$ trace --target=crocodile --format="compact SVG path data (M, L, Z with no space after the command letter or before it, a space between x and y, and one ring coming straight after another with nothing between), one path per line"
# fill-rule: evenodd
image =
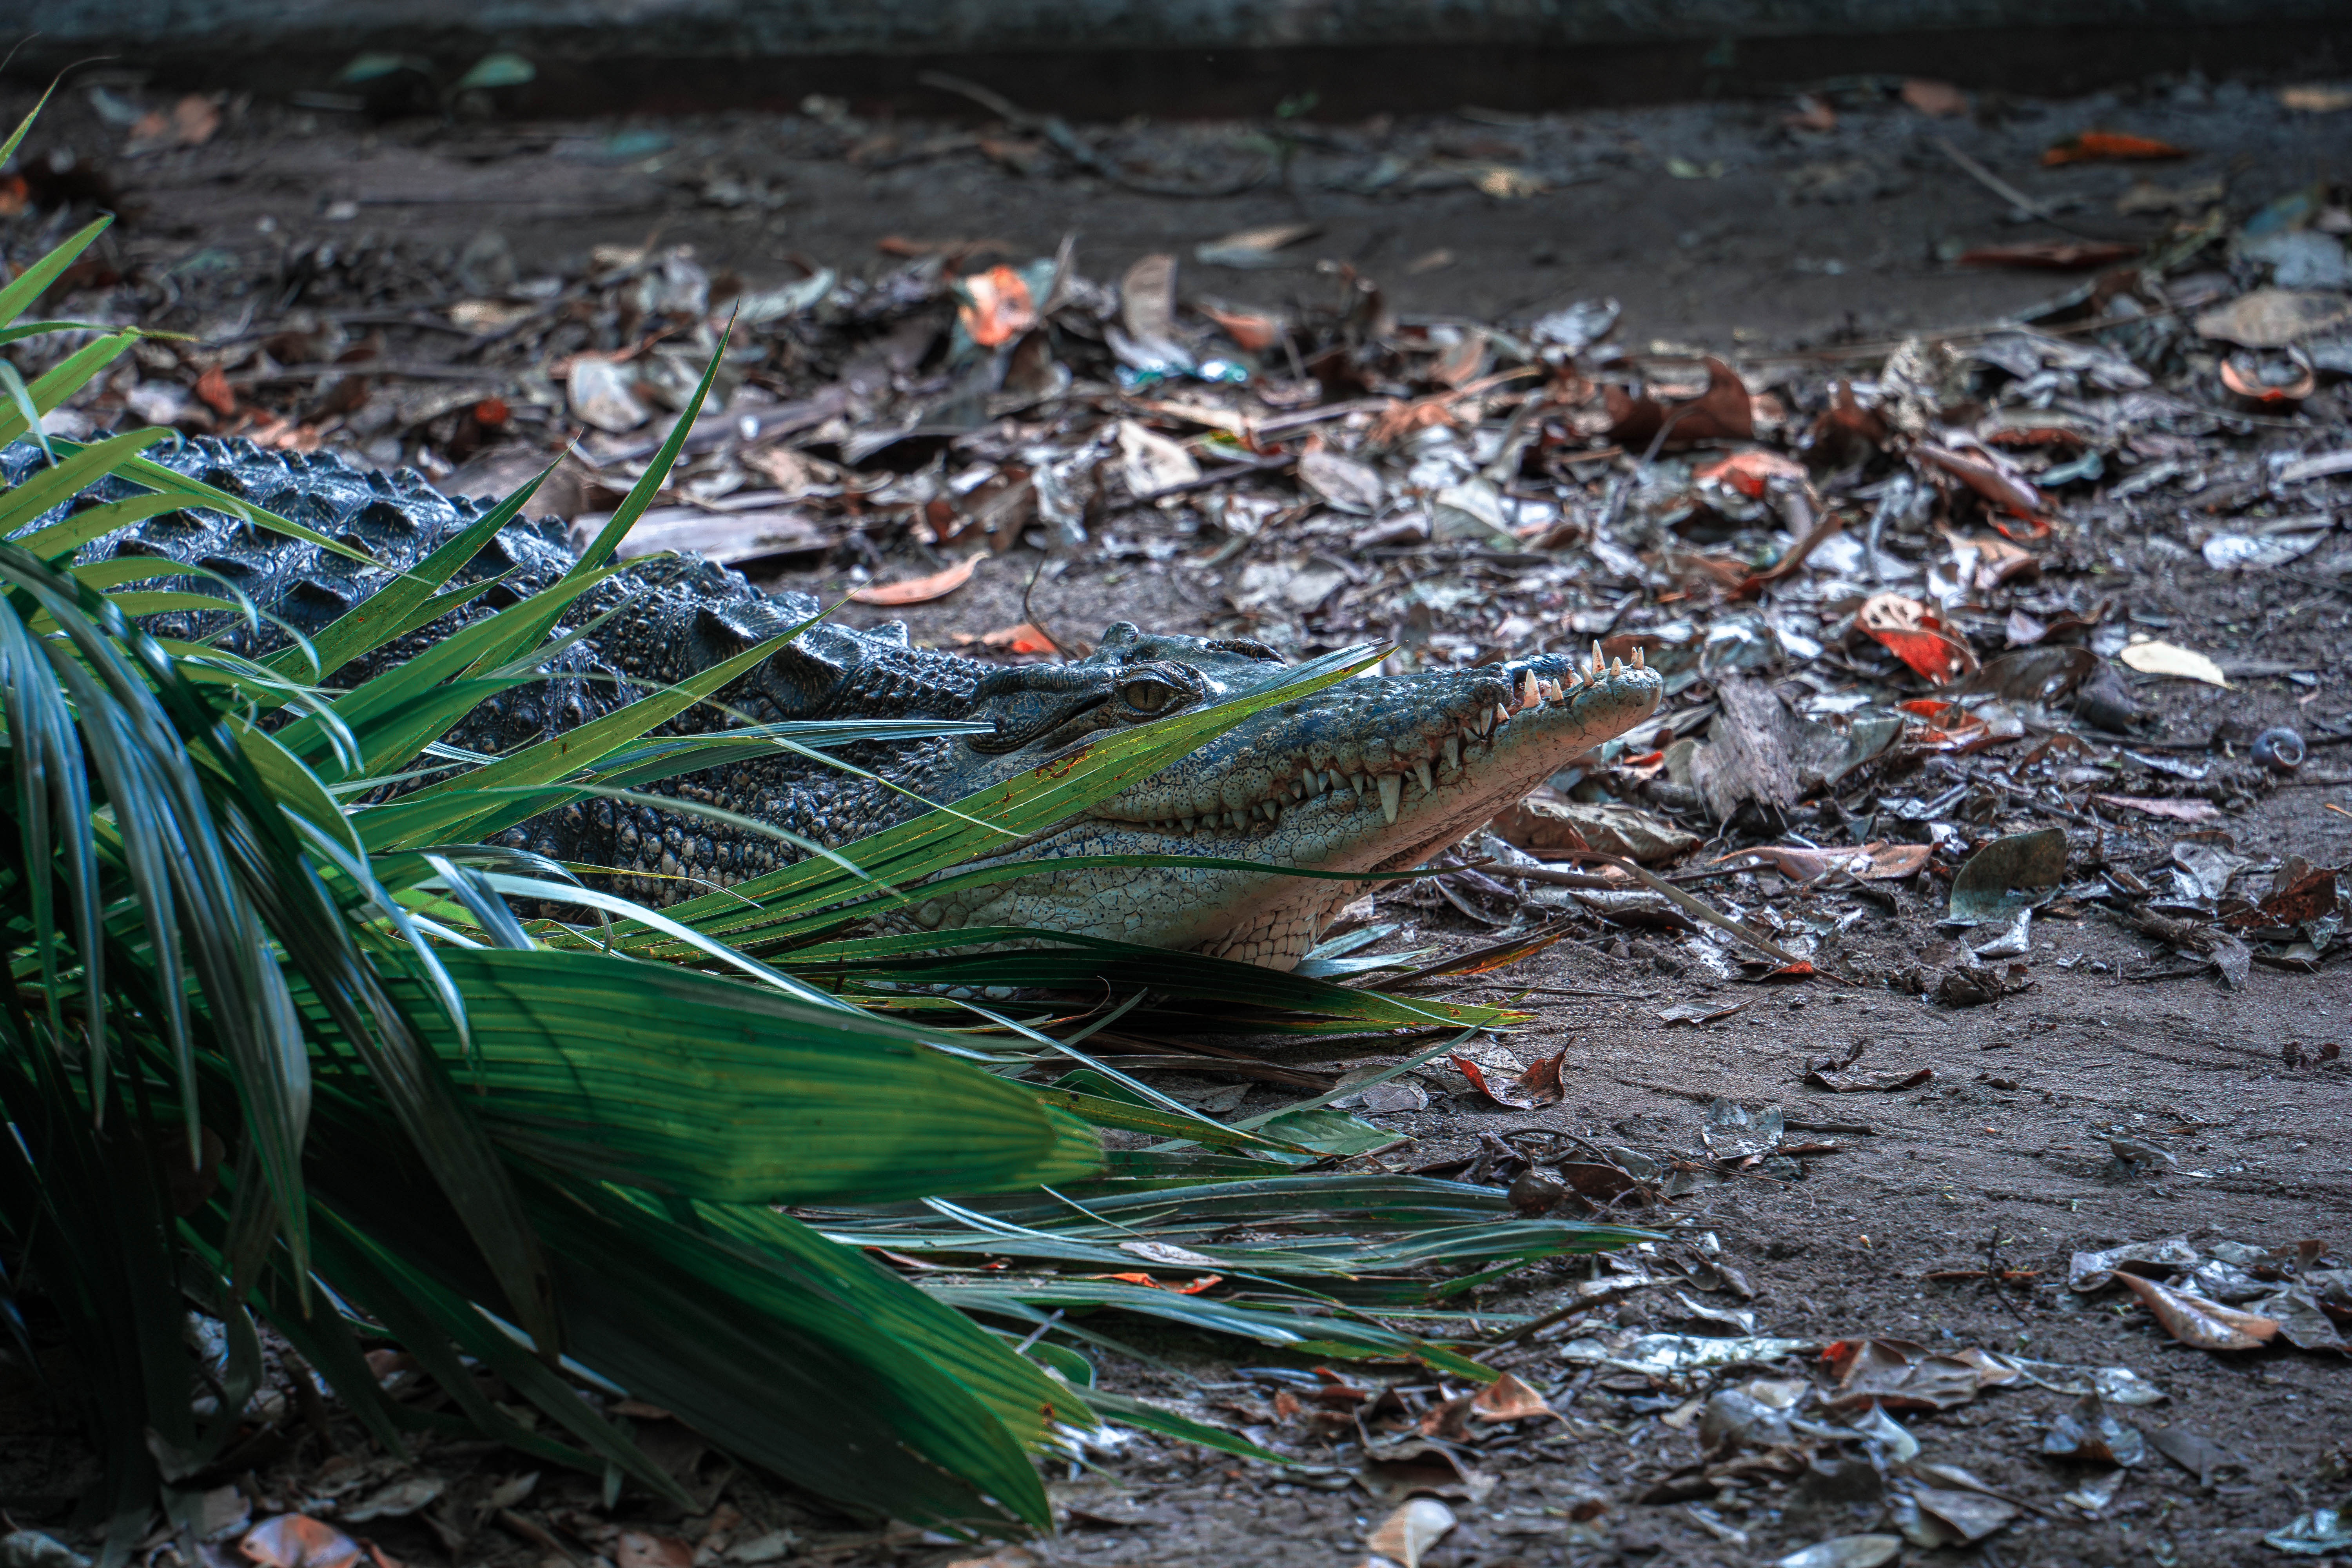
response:
M1272 867L1381 872L1421 866L1583 752L1648 717L1663 690L1656 672L1600 656L1539 652L1474 668L1351 679L1264 709L1159 773L1003 852L1036 871L1003 883L940 892L908 910L912 925L934 931L1013 925L1082 933L1290 969L1363 882L1279 875ZM1096 735L1246 693L1282 676L1284 658L1252 640L1152 634L1119 621L1087 657L1060 665L999 667L912 645L903 623L859 630L818 621L709 702L665 727L687 734L748 723L874 718L933 721L963 731L851 744L838 752L858 773L791 752L719 767L648 786L653 795L712 805L834 848L1051 762ZM151 630L254 658L320 630L484 513L489 502L444 496L415 470L361 470L332 453L281 454L236 440L200 437L155 459L363 552L374 565L209 510L173 511L89 542L80 560L155 560L156 582L215 592L227 582L268 614L257 626L235 614L176 610L149 617ZM740 574L690 555L635 561L570 606L557 633L588 629L538 667L546 678L488 699L449 732L446 746L499 754L579 724L813 620L820 606L806 595L763 593ZM609 869L614 889L656 906L765 875L803 853L791 842L643 801L593 800L549 812L505 833L500 843ZM516 521L500 530L452 582L480 589L465 605L329 677L329 688L350 689L470 622L553 584L574 563L560 523ZM1211 856L1262 864L1270 869L1055 867L1067 857L1147 853ZM24 443L0 452L0 479L17 483L40 458ZM110 479L62 506L51 518L132 492Z

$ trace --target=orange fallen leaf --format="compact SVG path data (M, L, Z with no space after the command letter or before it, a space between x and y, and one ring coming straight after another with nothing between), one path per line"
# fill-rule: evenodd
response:
M1025 622L1014 626L992 631L983 635L980 640L985 647L1003 649L1017 654L1040 654L1058 651L1051 638L1034 624Z
M1857 626L1922 676L1939 685L1975 671L1979 663L1965 641L1950 631L1933 609L1921 602L1897 594L1881 594L1865 600L1857 613Z
M2176 159L2189 156L2188 151L2156 139L2109 132L2088 131L2063 141L2043 151L2042 163L2053 166L2087 161Z
M1774 478L1803 482L1808 475L1803 465L1776 452L1759 449L1732 454L1694 470L1694 481L1717 480L1751 499L1762 499Z
M1172 1287L1167 1285L1150 1274L1139 1272L1122 1272L1084 1278L1129 1283L1143 1288L1160 1289L1174 1289L1176 1293L1187 1295L1199 1294L1223 1282L1223 1275L1199 1276L1184 1285Z
M1037 311L1027 282L1014 268L1001 265L961 279L956 286L964 301L958 306L958 318L973 342L983 347L998 347L1036 324Z
M1475 1418L1490 1422L1506 1422L1556 1415L1538 1392L1507 1372L1477 1394L1470 1404L1470 1413Z
M1565 1096L1560 1076L1566 1049L1533 1063L1515 1080L1499 1086L1492 1085L1479 1064L1466 1056L1450 1056L1448 1063L1468 1079L1475 1089L1496 1103L1515 1109L1532 1110L1557 1103Z
M2280 1326L2276 1320L2227 1307L2119 1269L2112 1278L2133 1292L2176 1340L2194 1347L2211 1351L2256 1349L2274 1337Z
M2310 397L2316 389L2315 371L2308 364L2299 366L2299 375L2294 383L2281 385L2273 385L2255 380L2232 362L2225 360L2220 367L2220 378L2232 394L2263 406L2295 404Z
M204 372L192 389L197 398L218 414L226 416L235 413L236 398L221 366L215 365Z
M239 1542L240 1550L254 1563L265 1568L347 1568L360 1557L360 1545L333 1527L306 1515L291 1512L268 1519L247 1533Z
M1264 352L1280 342L1283 325L1278 318L1267 314L1216 306L1203 301L1197 308L1218 325L1240 348L1251 353Z
M894 606L927 602L945 596L969 581L983 555L976 553L943 570L924 576L885 584L876 584L854 590L846 596L854 602L873 605Z

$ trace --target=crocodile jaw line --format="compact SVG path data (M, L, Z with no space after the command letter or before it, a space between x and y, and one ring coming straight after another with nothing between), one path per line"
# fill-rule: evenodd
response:
M1023 846L1022 860L1118 852L1219 857L1331 871L1399 870L1417 866L1518 800L1575 758L1650 716L1663 689L1658 675L1639 666L1582 667L1568 656L1551 654L1474 671L1342 682L1312 698L1258 714L1181 763ZM1363 883L1201 868L1053 871L975 891L976 897L923 908L922 925L1044 924L1139 943L1191 949L1284 969L1293 967L1338 908L1360 892Z

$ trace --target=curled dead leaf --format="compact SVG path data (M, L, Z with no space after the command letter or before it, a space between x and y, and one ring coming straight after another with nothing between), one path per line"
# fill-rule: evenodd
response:
M1470 1413L1474 1418L1489 1422L1515 1421L1556 1415L1540 1394L1507 1371L1477 1394L1471 1403Z
M854 602L873 605L892 606L927 602L945 596L969 581L983 555L976 553L943 570L919 577L885 584L871 585L854 590L846 596Z
M1456 1055L1448 1058L1451 1065L1472 1083L1473 1087L1495 1103L1519 1110L1532 1110L1559 1102L1565 1091L1559 1077L1566 1049L1531 1064L1517 1079L1499 1085L1492 1084L1479 1063L1465 1056Z
M2257 1349L2277 1334L2278 1321L2219 1304L2127 1272L2117 1271L2113 1279L2132 1291L2175 1339L2191 1346L2210 1351Z
M304 1514L289 1513L269 1518L246 1534L238 1544L245 1556L262 1568L348 1568L361 1556L361 1546L334 1527Z
M1432 1498L1414 1498L1403 1503L1387 1517L1366 1541L1367 1549L1376 1560L1382 1560L1403 1568L1418 1568L1424 1553L1455 1526L1456 1517L1445 1504Z
M1979 666L1967 642L1948 627L1937 612L1920 601L1892 593L1872 595L1857 610L1856 626L1886 647L1910 668L1931 681L1941 685L1976 672Z
M957 319L975 343L991 348L1001 346L1036 324L1037 313L1028 283L1016 269L1001 265L961 279L955 289L961 297Z

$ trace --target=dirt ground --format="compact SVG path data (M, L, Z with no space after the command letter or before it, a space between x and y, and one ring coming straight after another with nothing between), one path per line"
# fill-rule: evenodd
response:
M2144 1429L2190 1428L2231 1455L2203 1479L2151 1451L2100 1507L2061 1500L2092 1472L2042 1450L2073 1395L2017 1383L1942 1412L1904 1415L1927 1461L1962 1467L2024 1509L1979 1544L1900 1559L2058 1568L2142 1563L2221 1568L2276 1558L2259 1537L2347 1495L2352 1406L2343 1356L2283 1347L2228 1355L2184 1348L2118 1297L2067 1289L2070 1255L2168 1237L2352 1253L2352 1069L2291 1062L2352 1034L2352 973L2337 956L2310 973L2257 964L2237 991L2085 902L2063 900L2033 926L2025 988L1982 1007L1948 1007L1895 984L1960 956L1935 881L1894 884L1891 899L1797 890L1769 871L1706 884L1708 895L1797 917L1859 911L1816 955L1829 980L1765 987L1711 973L1675 932L1601 930L1563 942L1494 982L1538 1016L1520 1058L1566 1051L1562 1103L1526 1113L1458 1093L1379 1121L1412 1142L1383 1157L1395 1169L1470 1158L1486 1134L1546 1127L1611 1146L1691 1152L1716 1099L1835 1127L1793 1180L1750 1174L1676 1196L1653 1218L1686 1243L1710 1236L1753 1289L1706 1300L1755 1314L1754 1332L1817 1344L1873 1334L2137 1373L2166 1397L2116 1413ZM2141 242L2167 220L2114 210L2137 168L2029 166L2023 151L2097 124L2192 148L2162 180L2257 182L2263 195L2347 168L2352 114L2299 115L2247 84L2168 80L2092 102L1981 102L1975 119L1931 121L1891 100L1853 105L1832 133L1788 130L1779 101L1522 119L1481 113L1373 125L1136 126L1121 134L1128 167L1207 188L1282 161L1273 184L1213 199L1147 195L1028 153L986 153L961 122L880 125L836 116L612 124L390 123L269 104L234 105L213 140L124 162L98 156L121 134L79 97L53 108L41 133L110 179L127 210L118 259L270 272L296 247L387 235L453 247L496 229L523 276L594 244L690 241L706 265L772 285L809 266L868 268L881 239L995 238L1024 258L1074 235L1093 272L1258 226L1304 222L1318 231L1260 271L1202 269L1219 295L1276 306L1326 287L1318 259L1373 270L1405 316L1519 321L1575 298L1621 300L1622 342L1735 354L1815 353L2000 317L2068 287L2063 275L1952 266L1958 247L2051 236L1959 168L1940 142L1994 164L2088 235ZM1671 1478L1702 1458L1693 1383L1643 1378L1567 1359L1563 1336L1501 1356L1559 1415L1459 1446L1479 1483L1454 1489L1455 1528L1420 1559L1431 1568L1607 1563L1753 1565L1877 1521L1883 1503L1820 1477L1678 1488ZM2352 607L2344 578L2303 571L2222 576L2187 550L2146 548L2190 517L2073 507L2082 572L2145 628L2191 631L2204 651L2281 674L2139 686L2175 742L2293 724L2315 744L2298 776L2252 781L2218 829L2259 868L2292 853L2322 867L2352 862L2351 777L2352 691L2340 654ZM1307 1468L1291 1472L1132 1436L1060 1483L1064 1531L1029 1549L1052 1564L1353 1564L1393 1502L1291 1426ZM1041 558L1016 549L953 598L906 611L918 642L1033 619L1089 637L1112 618L1193 632L1227 621L1234 563L1077 557L1029 582ZM909 1533L858 1533L738 1477L722 1534L739 1542L791 1529L777 1562L932 1565L986 1554ZM1234 1368L1296 1359L1139 1333L1176 1371L1115 1366L1107 1376L1244 1429L1280 1434L1274 1382ZM2019 807L2000 825L2068 827L2074 879L2098 865L2150 875L2181 825L2127 814L2094 826ZM1416 169L1502 158L1543 175L1541 194L1503 200L1461 182L1364 192L1384 153L1404 150ZM415 1521L382 1521L375 1538L406 1562L562 1561L495 1531L454 1550ZM1582 1263L1528 1269L1475 1298L1496 1313L1546 1314L1591 1276ZM1830 1095L1801 1081L1811 1062L1867 1046L1864 1069L1934 1074L1900 1092ZM1487 937L1456 911L1392 904L1414 942L1462 950ZM1612 1309L1618 1326L1663 1330L1692 1313L1663 1285ZM67 1451L53 1430L5 1438L15 1491ZM835 590L851 584L845 558L769 580ZM2279 446L2305 451L2327 427L2325 395ZM2162 1151L2134 1165L2110 1155L2110 1132ZM1685 1002L1728 1012L1695 1026L1659 1016ZM444 1456L490 1476L520 1468L488 1453ZM2004 1290L1978 1275L1989 1262L2032 1275ZM705 1516L662 1527L687 1539L718 1525Z

